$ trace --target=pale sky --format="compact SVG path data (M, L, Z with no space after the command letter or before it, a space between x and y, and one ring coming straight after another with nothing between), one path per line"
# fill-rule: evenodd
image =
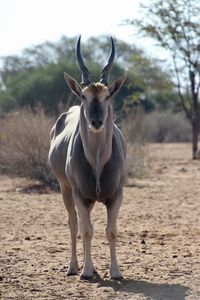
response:
M132 26L119 26L124 19L131 19L138 15L139 2L144 2L147 0L124 0L120 1L114 0L101 0L97 1L93 0L0 0L0 56L19 54L22 49L28 47L47 41L57 42L64 35L69 37L81 34L83 40L93 36L104 35L113 36L131 43L137 41L137 37L134 36Z

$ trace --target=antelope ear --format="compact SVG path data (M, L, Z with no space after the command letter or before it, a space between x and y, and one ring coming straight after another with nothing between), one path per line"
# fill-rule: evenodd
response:
M124 75L114 81L109 88L110 94L110 96L112 96L118 92L120 90L126 79L126 75Z
M81 98L82 91L81 87L75 79L68 74L69 73L64 72L64 76L65 80L66 81L68 86L73 93L79 97L77 98Z

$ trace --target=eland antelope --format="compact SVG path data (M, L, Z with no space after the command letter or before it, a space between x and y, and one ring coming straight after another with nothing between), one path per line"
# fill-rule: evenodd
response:
M117 233L116 222L123 196L123 187L126 175L126 145L125 140L120 130L113 122L113 112L111 102L112 96L118 92L122 86L126 77L123 76L115 80L112 84L108 85L108 76L114 60L115 52L115 46L111 36L111 52L106 66L102 69L101 74L100 81L95 83L91 80L90 74L81 55L80 41L80 37L78 38L76 51L77 61L82 73L82 80L81 85L72 77L68 74L64 72L64 77L70 89L80 100L80 106L74 106L60 116L51 131L51 144L49 154L49 162L51 167L59 182L64 203L68 212L69 217L68 221L71 235L71 257L68 269L68 275L73 275L78 273L78 265L76 251L76 240L78 228L77 221L77 211L79 217L81 234L83 241L83 250L84 254L83 269L80 279L88 279L93 277L96 272L91 257L91 242L93 235L93 227L91 223L90 213L96 201L103 203L107 209L107 219L106 236L109 242L111 259L110 274L113 279L120 279L122 276L118 264L116 254L116 239Z

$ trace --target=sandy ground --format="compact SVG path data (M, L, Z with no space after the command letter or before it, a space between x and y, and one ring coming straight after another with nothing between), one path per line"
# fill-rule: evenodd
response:
M80 280L79 276L67 277L65 268L70 256L70 243L66 212L60 195L40 188L26 188L31 182L23 179L0 176L0 299L47 299L51 300L70 299L168 299L172 300L195 299L200 299L200 161L192 162L191 157L190 145L151 145L148 150L150 156L151 166L148 177L140 180L130 180L128 185L125 189L124 198L118 221L118 234L117 252L124 278L120 283L109 279L109 256L108 245L105 237L106 215L105 206L97 204L92 213L92 217L95 230L92 247L93 261L101 277L89 282ZM79 236L78 241L78 253L80 267L82 260L82 244Z

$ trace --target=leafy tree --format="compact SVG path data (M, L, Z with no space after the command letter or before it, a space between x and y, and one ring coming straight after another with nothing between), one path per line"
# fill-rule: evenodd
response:
M9 56L2 59L1 75L3 84L0 88L0 111L6 111L17 107L30 106L33 110L40 103L44 107L45 111L58 114L58 105L61 101L67 107L77 102L76 97L69 91L63 78L63 72L66 71L73 75L80 83L81 79L81 74L76 62L75 54L76 38L62 37L58 43L53 43L47 42L24 50L21 56ZM139 49L122 41L116 40L117 53L115 62L111 71L109 81L111 82L125 72L127 75L126 83L117 95L113 104L118 116L123 111L125 115L139 103L144 107L145 111L150 111L156 108L164 108L171 102L167 100L173 92L169 80L169 75L165 72L152 60L146 57L144 53ZM106 63L110 50L110 38L103 36L98 38L90 38L86 43L82 42L82 54L89 69L93 80L98 82L101 70ZM162 95L164 87L166 97Z
M173 101L176 96L174 92L169 73L168 73L162 69L157 61L149 58L140 50L140 52L133 51L129 58L129 67L130 77L136 89L131 96L133 101L138 99L144 108L148 112L157 109L161 110L165 109L170 108L174 105Z
M172 61L176 82L175 82L178 92L180 103L187 117L191 123L193 136L192 147L193 159L197 158L198 144L198 139L200 124L200 107L199 100L200 78L200 2L195 0L168 0L164 1L158 0L153 0L147 5L142 7L143 14L142 19L130 21L129 23L135 25L148 36L156 40L160 46L166 49L170 54Z

